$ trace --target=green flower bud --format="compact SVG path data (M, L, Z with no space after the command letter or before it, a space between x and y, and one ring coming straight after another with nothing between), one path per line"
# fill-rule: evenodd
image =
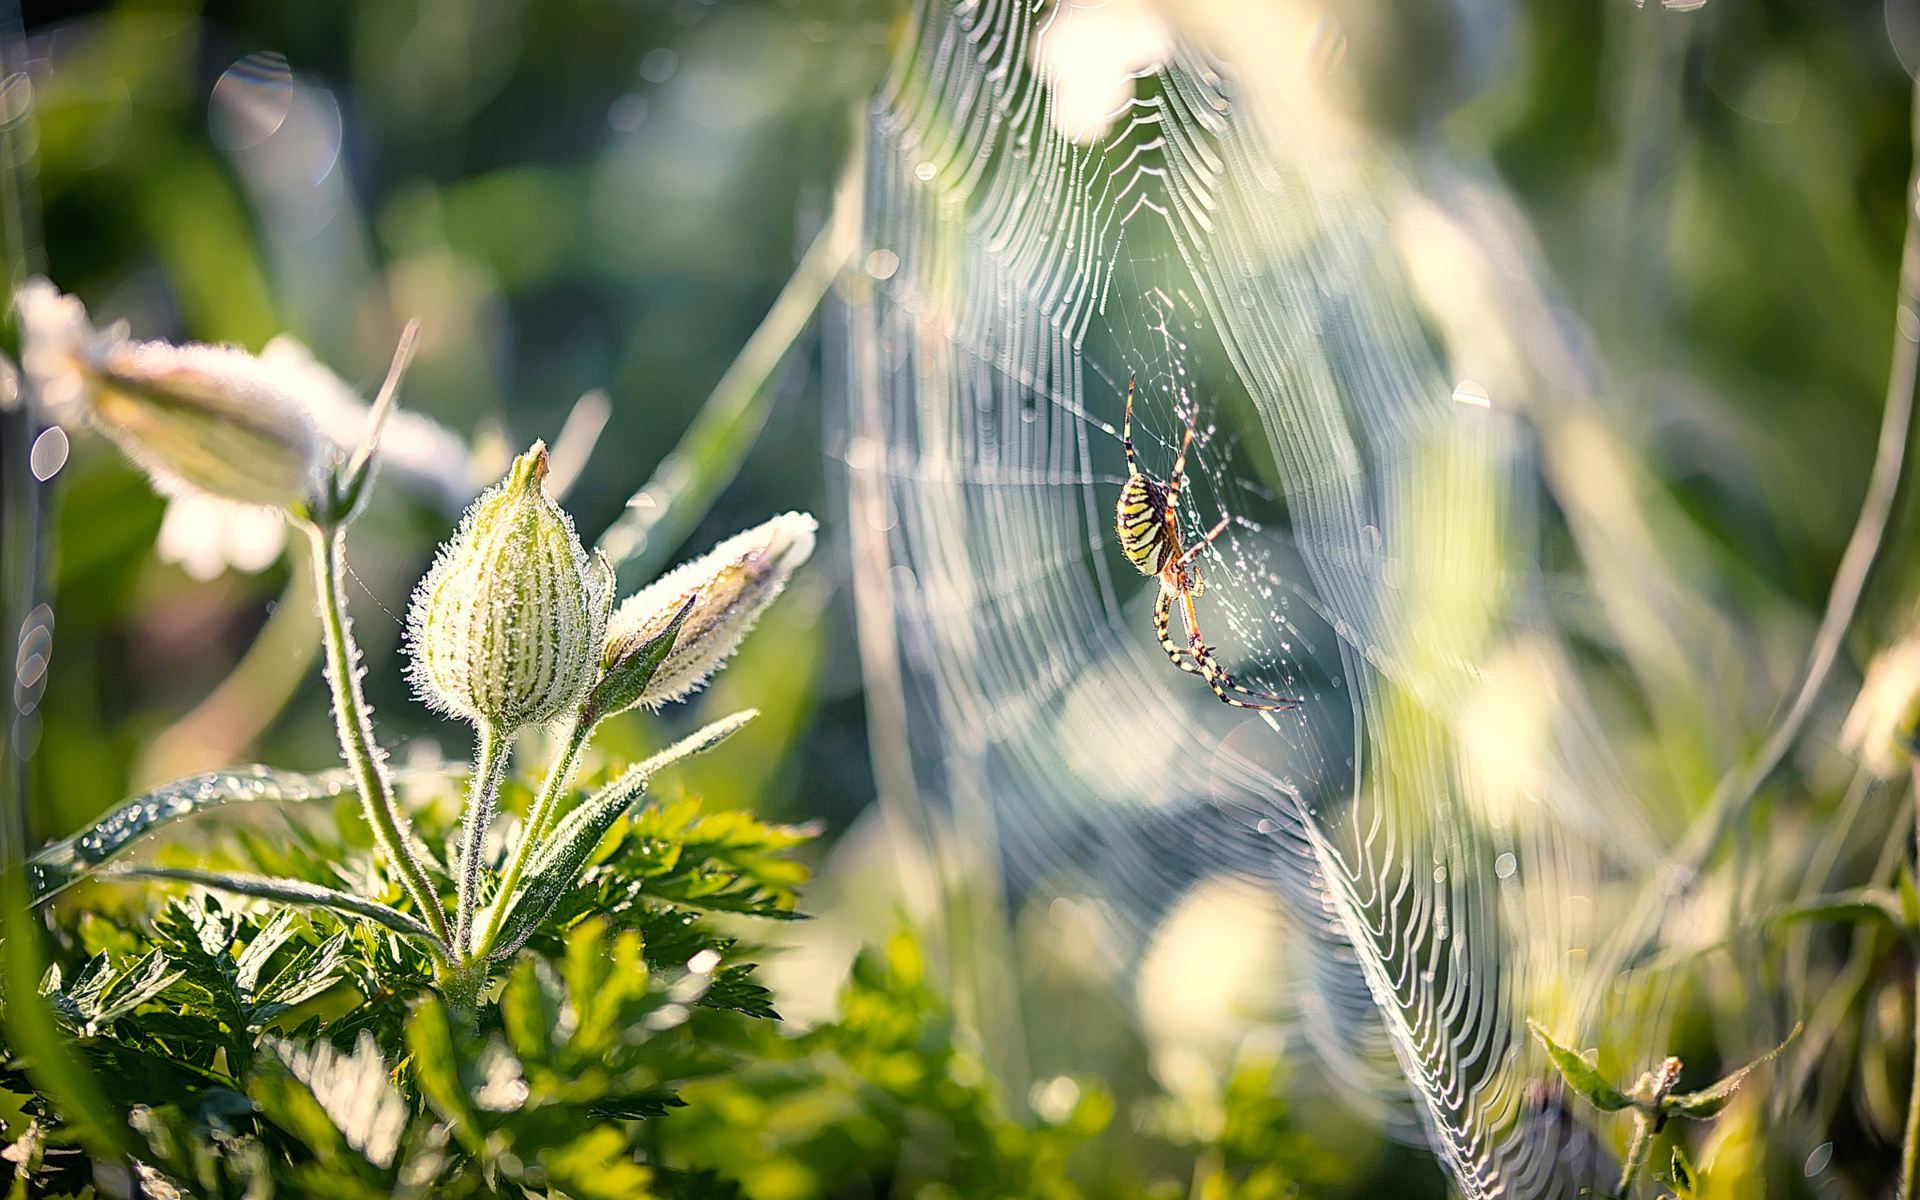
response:
M602 661L606 676L594 699L609 706L595 714L603 716L640 704L656 709L697 691L736 649L763 610L783 590L793 571L811 555L818 523L805 513L787 513L725 541L705 556L673 570L623 603L610 621ZM667 642L663 636L677 620L681 627L657 662L647 663ZM648 666L643 684L632 680L632 665Z
M508 478L478 498L414 595L409 616L411 675L418 693L431 706L502 735L529 724L544 723L575 707L594 678L607 620L611 585L604 566L589 561L568 517L544 490L548 453L540 442L515 461Z
M109 436L168 496L198 491L249 504L288 509L303 505L312 494L329 451L287 375L243 350L227 346L129 341L122 325L102 332L93 328L79 299L61 294L45 279L29 280L19 292L23 366L44 415L64 425L88 424Z

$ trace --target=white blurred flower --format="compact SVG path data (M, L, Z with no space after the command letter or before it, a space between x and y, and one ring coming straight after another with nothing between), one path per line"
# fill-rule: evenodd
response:
M206 583L230 568L246 573L256 573L275 563L284 548L287 534L284 518L274 509L235 503L203 493L190 492L171 498L154 547L161 561L179 564L190 577Z
M422 413L398 407L389 415L382 432L379 449L379 470L450 514L459 513L481 488L495 480L504 469L504 463L479 478L468 444L458 435ZM267 344L259 359L281 374L308 411L319 430L339 446L356 447L366 435L370 408L358 393L291 335L280 335Z
M171 499L156 548L162 561L178 563L194 578L208 581L228 569L254 574L275 562L286 541L283 520L278 511L234 503L198 492ZM385 476L451 515L457 514L500 469L488 471L459 436L423 414L403 409L391 412L380 436L379 468ZM278 374L304 407L322 436L338 447L356 446L365 435L371 406L295 337L281 334L265 346L258 360Z
M148 473L157 491L172 496L195 490L249 504L287 509L309 498L332 448L320 437L309 414L277 371L235 347L129 341L123 326L96 331L79 300L62 294L43 278L23 284L18 297L23 367L42 415L69 428L84 423L103 432Z
M73 429L85 424L90 386L88 364L100 362L111 347L126 340L128 331L123 321L102 332L93 328L80 299L60 293L48 280L35 277L21 286L16 300L21 330L21 366L32 385L33 396L43 419Z

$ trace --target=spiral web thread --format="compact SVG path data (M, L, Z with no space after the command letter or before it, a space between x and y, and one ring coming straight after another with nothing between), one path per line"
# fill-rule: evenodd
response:
M864 651L897 666L912 786L945 804L960 841L993 841L1011 895L1076 879L1145 929L1194 879L1226 873L1265 885L1291 929L1282 1009L1297 1022L1331 1086L1394 1133L1427 1140L1466 1197L1572 1195L1599 1182L1604 1156L1563 1108L1523 1023L1589 1013L1600 983L1581 973L1599 910L1649 856L1630 818L1603 819L1581 786L1598 751L1565 696L1572 673L1538 603L1529 453L1513 417L1452 376L1444 322L1425 321L1395 251L1410 214L1433 212L1375 145L1313 104L1310 87L1240 88L1231 67L1172 37L1103 131L1065 121L1045 45L1097 9L921 0L869 126L866 241L874 295L849 308L849 452L855 511L879 549L857 574L867 610L888 612L885 646L863 629ZM1197 428L1180 510L1188 545L1225 516L1230 530L1202 554L1201 632L1244 686L1306 703L1275 715L1230 709L1167 661L1150 632L1156 584L1133 573L1113 541L1113 505L1125 473L1119 425L1130 379L1141 469L1166 479L1188 420ZM1520 767L1471 732L1515 721L1513 694L1555 696Z

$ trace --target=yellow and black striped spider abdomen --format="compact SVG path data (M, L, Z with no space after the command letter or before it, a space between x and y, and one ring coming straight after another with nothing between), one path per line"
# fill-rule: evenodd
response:
M1170 521L1170 501L1166 487L1145 475L1136 473L1126 480L1116 506L1116 530L1123 552L1143 575L1157 576L1179 552Z

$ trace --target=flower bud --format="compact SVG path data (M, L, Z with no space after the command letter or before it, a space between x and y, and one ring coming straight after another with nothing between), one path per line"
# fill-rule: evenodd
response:
M659 638L678 620L679 634L639 688L624 687L601 716L639 704L656 708L697 691L735 650L762 611L783 590L793 571L811 555L818 523L807 513L787 513L723 542L705 556L672 571L621 604L609 625L602 661L608 684L621 677L621 665L662 644Z
M129 341L122 325L102 332L91 327L82 303L40 278L22 286L18 302L22 333L22 362L44 414L64 425L90 424L111 438L168 495L199 491L250 504L287 509L302 504L311 496L328 448L282 373L238 347Z
M429 705L501 734L549 720L574 707L593 678L606 624L611 585L604 567L590 563L567 516L545 491L546 448L539 442L513 463L509 477L476 500L413 597L408 630L415 688Z

